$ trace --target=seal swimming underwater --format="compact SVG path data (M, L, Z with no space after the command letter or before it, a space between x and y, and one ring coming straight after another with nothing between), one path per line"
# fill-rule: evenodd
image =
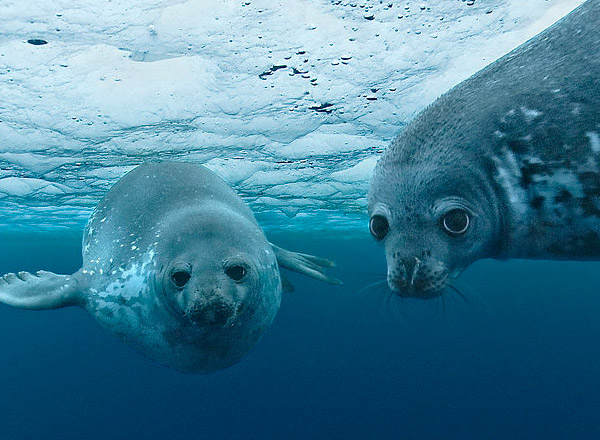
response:
M484 258L508 259L513 258L579 260L599 260L600 253L600 0L588 0L557 23L444 94L415 118L391 144L376 165L369 192L370 233L385 246L387 261L387 279L389 287L400 295L426 298L441 295L449 280L475 261Z
M98 204L86 227L83 242L83 267L73 275L59 275L48 272L8 274L0 279L0 302L26 309L51 309L77 305L88 310L105 328L134 349L152 359L183 372L206 373L228 367L237 362L250 351L271 323L279 307L282 287L278 265L330 283L340 283L321 272L332 265L328 260L284 250L269 243L251 211L226 183L205 167L192 163L168 163L142 164L121 178Z

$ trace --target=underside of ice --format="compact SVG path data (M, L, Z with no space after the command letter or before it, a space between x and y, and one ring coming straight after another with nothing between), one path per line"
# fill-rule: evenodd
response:
M156 0L124 1L50 0L42 2L3 0L0 4L0 228L80 228L95 204L117 179L134 166L145 161L174 160L204 163L231 184L266 224L281 226L291 216L324 227L362 227L369 178L374 164L388 143L416 113L446 90L520 44L580 4L581 0L398 1L296 0Z

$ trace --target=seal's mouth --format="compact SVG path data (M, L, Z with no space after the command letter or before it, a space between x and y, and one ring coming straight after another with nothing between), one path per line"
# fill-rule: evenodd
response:
M435 287L429 287L403 283L402 281L396 280L390 280L388 277L388 286L394 291L397 296L405 298L428 299L432 299L441 296L444 292L447 286L446 282L441 285L439 283L435 283Z
M238 314L238 307L231 302L220 298L216 298L203 301L199 301L195 303L184 312L184 316L190 320L194 324L201 327L223 328L232 326Z
M419 290L413 286L408 286L400 288L395 288L390 285L388 280L389 287L394 291L397 296L404 298L408 298L421 299L426 300L436 298L440 296L444 293L446 286L438 290Z

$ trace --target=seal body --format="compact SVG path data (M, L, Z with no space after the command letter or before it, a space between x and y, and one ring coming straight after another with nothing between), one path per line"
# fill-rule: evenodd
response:
M182 370L206 372L223 368L237 361L250 350L273 320L281 299L280 277L275 255L248 207L220 178L206 168L190 164L163 164L142 165L121 179L97 206L86 227L83 243L83 273L93 288L85 306L103 326L127 343L154 359ZM226 274L228 268L235 268L245 276L237 281Z
M388 285L401 295L427 297L440 295L450 279L476 260L483 258L509 258L587 260L600 259L600 34L600 0L589 0L564 18L513 51L444 94L414 119L391 144L376 166L369 191L370 230L384 244L388 265Z
M225 368L237 362L251 350L271 323L280 305L282 286L278 264L278 253L286 267L332 282L319 271L328 261L284 250L269 243L250 210L228 185L211 171L199 165L180 163L142 164L120 179L98 204L85 229L83 243L83 267L72 276L58 275L48 272L9 274L0 279L0 301L18 307L33 309L47 309L75 305L86 308L101 325L137 351L163 364L184 372L205 373Z

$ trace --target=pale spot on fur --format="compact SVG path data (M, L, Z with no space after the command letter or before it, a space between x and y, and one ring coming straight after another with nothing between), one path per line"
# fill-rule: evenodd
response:
M98 297L102 298L106 298L111 296L115 296L114 292L117 292L117 296L127 300L135 297L139 297L140 293L146 288L146 273L144 269L145 264L134 264L122 272L120 276L106 287L103 291L98 293Z
M539 157L531 156L527 158L527 159L530 164L542 164L543 162Z
M514 154L506 148L502 148L503 157L495 159L497 167L497 174L495 178L497 181L505 190L512 207L514 208L516 216L521 220L526 221L526 215L529 210L527 203L527 195L520 182L522 175L518 162Z
M527 123L531 123L534 120L540 117L543 113L537 110L533 109L529 109L525 107L521 107L521 110L526 119Z
M597 154L598 153L600 153L600 135L596 132L587 132L586 135L588 137L592 151Z
M566 188L575 197L583 197L584 194L582 186L575 172L568 169L560 169L555 172L550 180L544 176L535 176L534 181L537 185L538 194L543 196L549 199L556 195L557 188Z
M103 291L98 293L98 298L119 297L128 300L135 297L139 297L141 293L147 289L147 284L148 266L153 266L154 262L155 252L153 248L148 250L141 263L135 263L126 268L122 267L117 268L120 272L119 276L108 285ZM118 274L116 269L111 272L112 275Z

